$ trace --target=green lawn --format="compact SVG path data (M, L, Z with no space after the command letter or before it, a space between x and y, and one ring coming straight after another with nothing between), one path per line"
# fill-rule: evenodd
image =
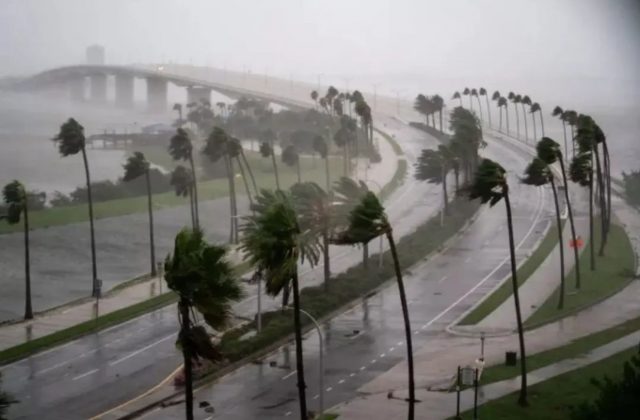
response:
M596 257L596 271L590 270L590 262L589 243L584 244L587 248L582 252L580 259L581 278L582 288L577 292L575 288L575 274L573 270L566 280L566 288L565 305L563 310L557 310L559 287L536 311L525 323L525 327L530 328L550 322L571 314L583 308L599 301L618 291L632 280L635 269L635 255L628 237L621 226L612 224L604 257ZM599 223L595 223L594 236L597 253L600 240L600 234Z
M593 349L640 330L640 316L608 329L591 334L575 340L566 345L531 355L527 356L527 370L532 371L564 359L577 357ZM520 373L520 366L507 366L501 364L485 368L482 377L482 383L486 384L518 376Z
M533 253L519 268L517 272L518 283L519 287L531 276L549 255L558 242L558 237L557 224L553 223L538 248ZM491 313L511 296L513 291L511 278L509 278L479 305L462 319L459 325L475 325ZM563 228L565 222L563 221Z
M517 405L518 391L480 406L478 412L479 419L500 420L566 420L570 418L570 407L592 400L599 395L598 389L590 383L591 378L600 378L607 376L615 380L622 376L623 364L637 353L637 349L633 348L619 353L598 362L529 387L529 406L524 408ZM472 412L465 412L461 418L466 419L473 419ZM636 418L630 413L629 419Z
M30 213L30 225L32 229L82 222L88 220L88 212L86 203L64 207L50 208ZM94 203L94 215L96 219L119 216L147 211L147 201L146 196L141 196ZM275 188L275 179L270 159L259 159L255 153L250 153L248 158L254 174L258 188ZM217 179L198 183L198 194L201 202L227 196L228 192L228 183L226 179ZM302 181L314 181L324 186L326 177L323 162L319 159L304 157L301 161ZM160 209L186 205L188 202L186 198L178 197L172 192L153 194L154 209ZM297 181L296 169L279 162L278 169L281 187L286 189ZM6 223L0 223L0 233L14 232L23 229L21 224L10 225ZM341 159L330 159L330 170L332 174L340 174L342 166ZM244 194L244 188L241 178L237 177L236 189L239 194Z

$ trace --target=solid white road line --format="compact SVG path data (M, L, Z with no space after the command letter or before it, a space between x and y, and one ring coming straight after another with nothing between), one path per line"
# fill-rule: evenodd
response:
M148 345L121 358L109 363L109 366L114 366L139 354L155 346L176 336L178 333L173 333L169 335Z
M85 377L97 372L98 372L98 369L94 369L92 370L87 372L83 374L77 376L72 379L73 381L78 380Z

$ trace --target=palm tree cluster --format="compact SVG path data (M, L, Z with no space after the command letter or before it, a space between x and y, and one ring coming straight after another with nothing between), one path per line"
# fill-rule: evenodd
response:
M425 118L426 125L436 129L435 113L438 113L439 117L439 131L443 133L443 117L444 101L442 97L438 95L428 96L419 93L414 102L414 110L423 115Z

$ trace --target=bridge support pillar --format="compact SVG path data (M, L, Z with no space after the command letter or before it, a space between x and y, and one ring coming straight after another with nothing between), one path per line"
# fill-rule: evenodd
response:
M85 78L83 77L73 79L69 80L68 85L70 97L73 102L83 102L85 99Z
M117 75L115 78L115 103L117 107L126 108L132 108L134 103L134 80L133 76L127 75Z
M167 97L168 83L166 79L155 77L149 77L146 79L147 83L147 92L148 110L156 112L164 112L167 108Z
M211 98L211 93L212 89L207 87L199 86L188 86L187 89L187 103L200 102L205 101L210 104Z
M98 103L105 103L107 98L107 74L94 74L89 77L90 79L90 98L91 102Z

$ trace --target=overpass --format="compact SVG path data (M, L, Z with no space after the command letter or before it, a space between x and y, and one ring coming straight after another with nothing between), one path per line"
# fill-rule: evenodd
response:
M51 89L67 89L71 100L78 102L87 102L106 105L110 96L115 97L114 106L131 109L134 103L134 79L143 79L146 83L147 108L152 111L163 111L167 109L168 103L167 91L169 83L187 90L187 103L202 100L210 101L212 90L234 99L243 96L271 102L288 107L308 108L309 103L292 103L291 99L261 92L251 91L237 87L169 72L163 66L147 67L108 65L74 65L52 69L5 84L2 88L14 91L35 93ZM115 95L107 95L109 77L114 79ZM89 83L88 96L85 87L87 79Z

